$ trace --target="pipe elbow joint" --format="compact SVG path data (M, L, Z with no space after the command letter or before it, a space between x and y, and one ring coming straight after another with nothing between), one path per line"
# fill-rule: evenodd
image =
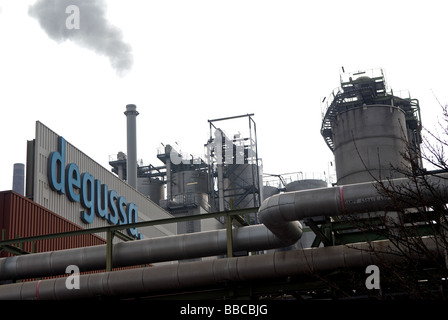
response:
M289 221L285 219L285 215L281 212L285 210L284 206L281 211L281 195L275 195L265 200L264 200L259 209L258 214L259 221L263 223L269 230L285 244L285 246L292 245L300 239L302 235L302 227L301 223L297 220ZM288 206L287 210L291 210L292 207Z

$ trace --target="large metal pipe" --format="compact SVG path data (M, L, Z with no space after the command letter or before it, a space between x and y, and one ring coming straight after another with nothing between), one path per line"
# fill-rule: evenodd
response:
M401 200L404 207L419 206L421 203L395 198L393 199L378 193L378 184L370 182L336 187L299 191L275 195L265 200L259 210L259 219L264 225L251 226L234 229L234 251L246 250L252 251L282 247L293 244L300 239L302 233L301 224L297 221L308 217L323 216L330 216L395 209L392 206ZM226 253L226 241L225 230L218 230L198 233L135 241L127 243L119 243L114 246L114 266L128 266L139 264L201 257L211 255L218 255ZM60 274L64 272L67 265L76 264L82 271L104 269L105 265L105 246L99 246L51 252L0 259L0 280L42 276L50 270L55 274ZM441 199L448 201L448 173L435 176L425 176L427 183L432 184L440 194ZM411 189L416 187L412 180L404 178L385 182ZM431 193L425 194L420 190L422 196L427 196L429 200L435 196Z
M202 261L142 268L121 271L82 275L79 279L79 290L68 289L66 285L67 278L61 278L4 285L0 286L0 299L17 300L46 299L50 300L63 299L92 299L104 297L135 297L179 290L193 289L197 287L217 285L228 282L251 281L280 278L299 275L309 275L332 270L336 268L346 268L365 267L372 264L386 263L397 263L404 260L403 256L396 253L408 251L413 258L411 250L405 246L396 246L387 240L368 243L360 243L348 245L277 252L269 254ZM435 237L428 237L421 240L430 253L442 259L443 255Z
M209 256L222 255L227 252L227 242L226 229L155 238L143 240L117 243L113 249L113 267L121 267L176 260L190 259ZM0 259L0 280L10 280L57 275L64 274L68 265L75 265L79 267L81 272L87 271L106 269L106 245L95 246L17 256ZM274 235L263 225L254 225L241 228L234 228L232 234L234 252L243 251L257 251L288 246L294 243L285 242ZM301 227L298 231L300 237Z
M136 105L132 104L128 104L124 113L127 118L127 183L131 186L135 188L137 187L137 153L136 130L136 118L139 113L138 113L136 109Z
M422 206L420 198L405 196L407 189L409 195L418 194L427 201L438 201L443 200L448 201L448 173L435 175L429 175L419 178L415 181L407 178L402 178L380 182L368 182L334 187L291 192L274 195L263 202L258 213L259 219L267 228L284 241L292 241L295 237L295 221L320 216L335 216L349 214L392 210L396 209L397 204L404 208L416 206ZM393 199L380 191L382 187L388 188L393 187L404 190L402 195L396 193ZM418 186L417 183L428 184L432 188ZM434 189L439 193L434 200Z

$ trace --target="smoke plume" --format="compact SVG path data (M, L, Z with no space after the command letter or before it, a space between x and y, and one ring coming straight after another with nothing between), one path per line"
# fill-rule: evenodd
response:
M106 56L110 61L111 65L120 76L131 70L133 61L132 51L130 45L124 42L121 31L116 27L110 24L106 18L106 5L104 1L100 0L38 0L35 4L30 6L28 12L30 16L37 19L40 25L50 38L58 42L70 40L79 45L94 51L98 54ZM73 8L73 6L79 7L78 24L76 28L72 28L66 23L72 23L69 8Z

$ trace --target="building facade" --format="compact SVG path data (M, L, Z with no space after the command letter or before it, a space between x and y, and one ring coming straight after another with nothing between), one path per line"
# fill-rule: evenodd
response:
M113 225L168 218L173 216L164 210L146 196L142 194L89 157L62 137L37 120L35 139L28 142L27 155L27 169L26 192L27 197L42 206L84 229ZM167 224L141 229L127 229L128 236L139 239L178 234L176 224Z

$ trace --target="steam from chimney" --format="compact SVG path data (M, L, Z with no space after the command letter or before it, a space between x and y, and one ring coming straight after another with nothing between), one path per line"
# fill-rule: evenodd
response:
M118 75L122 76L132 68L133 60L131 46L123 41L121 30L109 23L106 18L106 5L104 0L38 0L35 4L30 6L28 12L30 16L36 18L42 28L47 34L52 39L59 43L67 40L71 40L78 45L92 50L98 54L108 57L112 66ZM73 19L78 18L79 24L74 28L67 27L67 21ZM80 9L73 13L79 17L71 16L71 8L75 6Z

